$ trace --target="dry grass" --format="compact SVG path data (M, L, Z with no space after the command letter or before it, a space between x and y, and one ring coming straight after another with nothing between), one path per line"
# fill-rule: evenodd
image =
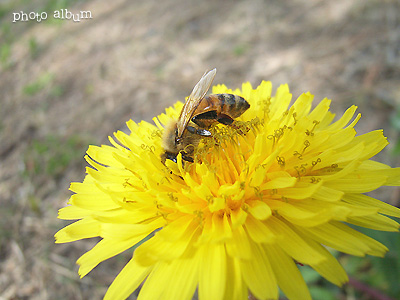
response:
M75 260L94 245L93 241L54 246L53 234L66 223L56 219L57 209L65 204L69 196L68 187L70 182L83 180L85 163L82 158L89 143L96 144L107 143L107 136L119 129L125 130L125 123L128 119L149 121L167 106L185 97L205 70L216 67L218 71L215 83L223 83L235 88L245 80L257 85L262 79L271 80L276 88L280 83L289 83L295 97L309 90L319 99L326 97L334 99L332 106L334 111L341 111L354 102L364 116L358 128L361 133L383 127L390 141L397 142L399 133L389 122L389 117L400 105L400 6L398 1L347 1L276 1L190 1L176 0L154 1L92 1L78 2L67 8L74 12L90 9L94 18L76 23L69 21L54 23L49 19L42 22L11 23L13 11L41 11L47 2L38 0L32 4L4 1L1 24L0 123L0 202L0 299L100 299L129 255L104 263L85 279L79 280ZM378 160L396 166L400 159L389 155L391 147ZM383 193L386 200L398 205L398 189Z

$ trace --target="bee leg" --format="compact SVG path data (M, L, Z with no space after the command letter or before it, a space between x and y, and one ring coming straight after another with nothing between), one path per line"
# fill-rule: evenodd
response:
M218 122L225 125L231 125L234 121L234 119L226 115L222 115L222 113L217 119Z
M175 163L177 163L177 158L176 154L170 153L171 152L166 152L162 154L161 159L162 157L162 162L165 163L166 159L168 159L174 162Z
M192 162L193 164L194 160L191 156L188 156L182 153L182 160L184 161L191 162ZM185 162L181 162L183 163Z
M224 115L220 115L222 116L218 118L217 121L222 124L227 125L235 129L240 134L245 134L245 132L243 132L243 128L242 127L237 125L237 123L234 123L234 119L231 118L231 117Z
M208 128L211 124L212 122L218 119L218 115L216 111L208 111L206 112L195 116L190 120L199 126L200 127L204 128Z
M195 134L202 136L207 137L212 135L211 132L205 129L197 129L191 126L187 126L187 129L190 133Z

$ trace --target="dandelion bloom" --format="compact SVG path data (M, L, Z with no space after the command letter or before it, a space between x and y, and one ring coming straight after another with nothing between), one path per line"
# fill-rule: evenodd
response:
M243 84L242 89L233 91L223 85L213 86L213 93L233 93L243 97L252 105L237 121L235 126L218 125L212 128L213 137L203 138L194 155L194 163L183 162L180 154L176 163L170 160L163 164L160 158L162 154L161 139L164 128L172 119L177 119L183 105L180 101L153 120L155 125L145 122L126 122L131 133L116 132L110 140L111 146L90 146L85 157L90 165L83 183L71 183L72 194L68 206L59 210L59 218L68 220L80 219L56 233L57 244L98 236L103 239L92 249L78 259L80 277L84 276L101 262L139 244L133 252L133 256L108 289L104 299L125 299L144 281L138 299L191 299L197 288L199 299L247 299L249 292L259 299L279 299L279 289L290 299L310 299L310 295L297 264L308 265L329 281L339 286L349 281L345 271L325 246L356 256L372 255L383 256L388 249L382 244L350 227L345 223L385 231L398 231L399 224L387 216L400 217L400 210L364 194L383 186L400 186L400 168L393 168L370 159L384 148L388 143L381 130L357 136L354 127L361 115L354 116L356 107L352 105L337 122L329 110L330 100L324 99L311 111L313 96L309 93L303 94L290 106L291 96L287 85L282 85L271 97L271 82L263 82L254 90L249 83Z

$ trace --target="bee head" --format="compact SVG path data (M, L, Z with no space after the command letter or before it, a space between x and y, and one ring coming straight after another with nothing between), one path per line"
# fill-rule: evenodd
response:
M177 131L176 122L173 121L167 125L164 131L162 141L162 146L165 151L172 153L176 153L180 150L178 148L179 143L177 141Z

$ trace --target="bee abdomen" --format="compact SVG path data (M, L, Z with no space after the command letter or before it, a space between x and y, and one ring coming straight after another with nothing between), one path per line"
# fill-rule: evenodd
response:
M213 123L218 122L226 125L230 125L234 119L242 115L251 105L243 98L239 96L231 94L212 94L205 98L201 102L194 112L191 121L203 128L209 128Z
M237 95L231 94L217 94L213 95L209 95L211 96L215 96L219 99L221 109L221 113L225 113L229 115L234 118L238 117L244 113L250 106L250 104L242 97Z

